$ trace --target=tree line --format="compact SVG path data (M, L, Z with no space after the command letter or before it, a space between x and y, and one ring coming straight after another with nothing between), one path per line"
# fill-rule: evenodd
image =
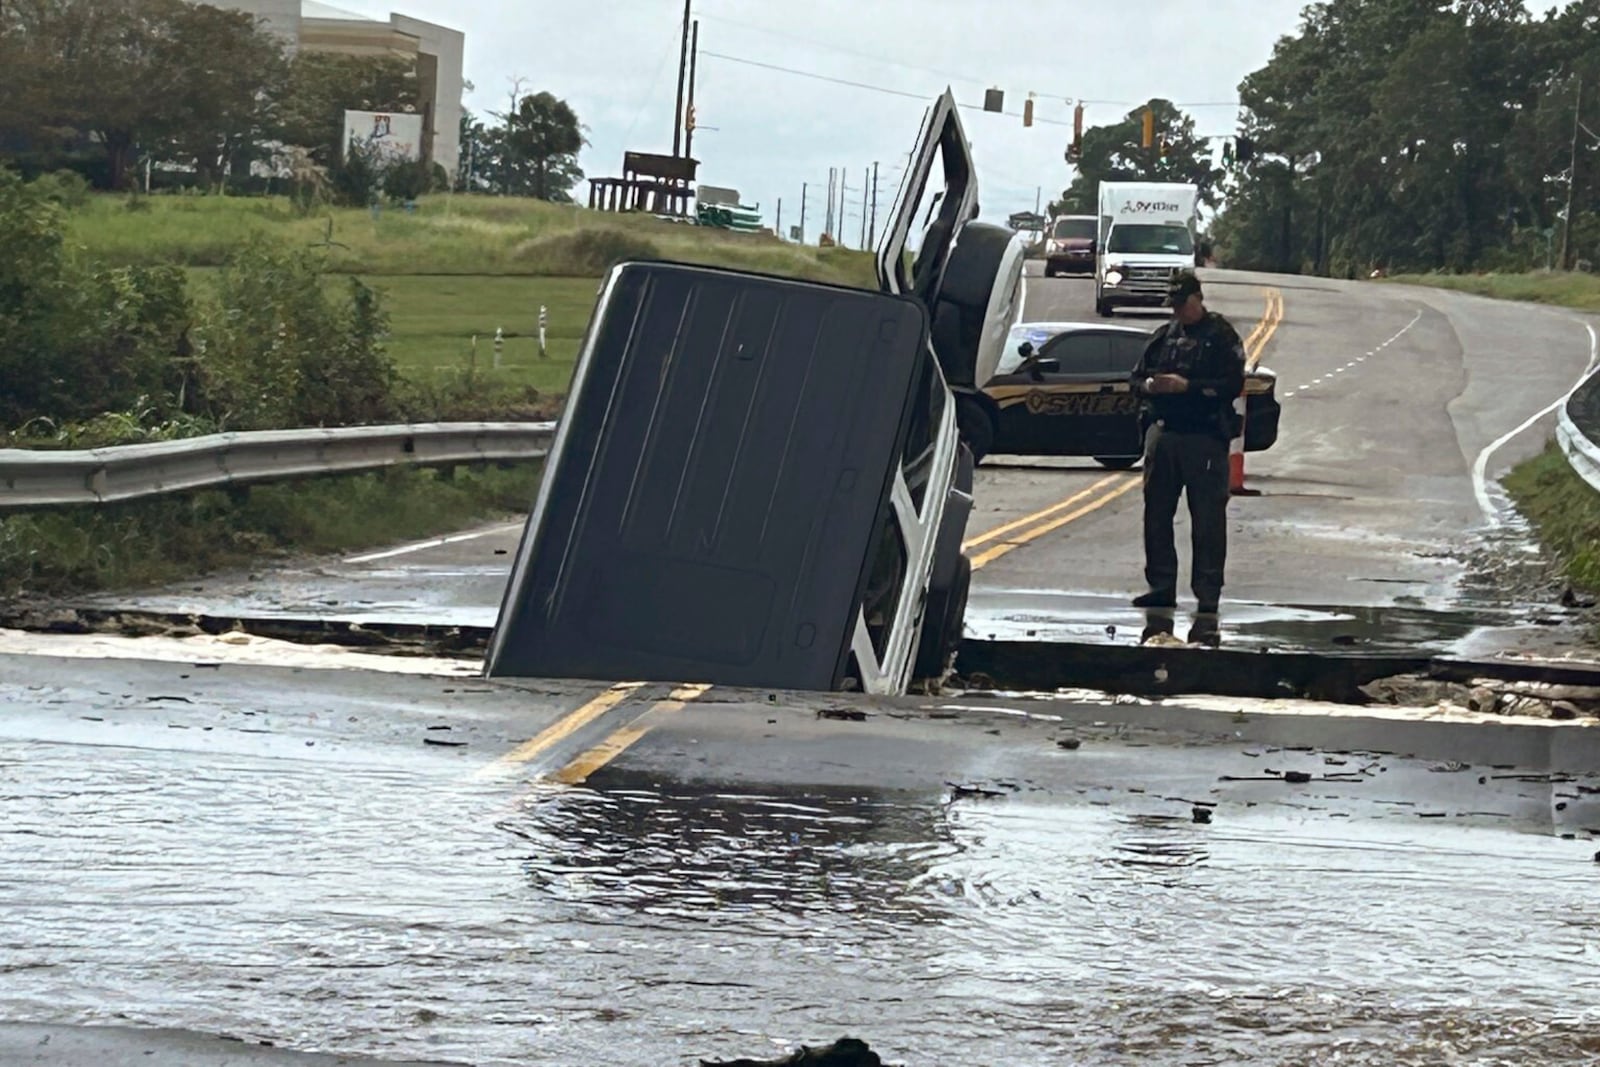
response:
M565 199L582 174L576 165L584 130L570 106L547 92L522 97L494 128L468 114L463 121L463 165L455 175L422 165L383 169L376 160L342 144L344 110L415 112L420 98L415 63L399 56L353 56L308 50L289 53L283 41L248 14L185 0L5 0L0 11L0 163L29 175L72 169L103 190L165 185L193 185L212 190L256 191L269 187L361 204L379 191L405 200L440 187Z
M1142 147L1142 106L1115 124L1085 130L1079 174L1053 208L1092 213L1098 180L1193 180L1207 205L1223 205L1211 231L1219 257L1236 268L1345 276L1384 271L1567 269L1600 260L1600 0L1573 0L1536 16L1519 0L1327 0L1307 6L1295 33L1280 39L1269 61L1239 86L1243 118L1238 132L1254 145L1252 156L1213 163L1219 153L1194 134L1193 120L1166 101L1153 101L1159 144Z

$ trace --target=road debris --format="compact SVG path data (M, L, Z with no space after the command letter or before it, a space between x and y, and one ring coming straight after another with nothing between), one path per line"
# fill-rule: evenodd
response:
M746 1058L722 1061L700 1060L701 1067L882 1067L883 1061L865 1042L851 1038L845 1038L823 1048L802 1047L794 1053L784 1058L761 1060Z
M1564 721L1600 717L1600 686L1478 678L1465 682L1447 681L1414 674L1381 678L1360 687L1363 694L1376 703L1395 706L1434 707L1447 711L1464 711L1505 716L1521 716Z

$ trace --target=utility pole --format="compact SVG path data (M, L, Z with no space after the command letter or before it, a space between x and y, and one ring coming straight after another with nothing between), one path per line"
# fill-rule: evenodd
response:
M876 246L876 213L878 190L878 162L874 161L872 169L871 192L872 201L869 240L871 245Z
M692 118L694 114L696 69L698 48L698 20L694 20L692 25L689 66L687 100L688 115ZM694 124L691 120L686 124L684 148L684 157L692 158L692 144Z
M835 238L840 247L846 247L847 195L849 191L847 183L847 168L841 167L838 171L838 184L837 207L835 218Z
M839 182L838 209L836 218L837 226L836 238L842 248L845 244L846 228L847 181L848 167L839 167Z
M860 246L864 251L867 247L868 203L868 197L870 193L870 171L864 171L864 181L862 189L863 197L861 227Z
M675 108L673 152L674 157L679 156L683 129L683 114L690 28L692 13L692 0L685 0L683 21L681 31L680 60Z
M1039 214L1041 209L1042 191L1042 186L1036 186L1036 200L1035 215Z
M835 168L830 168L828 187L828 196L825 217L824 233L831 239L833 235L834 223L834 210Z
M1581 111L1583 80L1579 74L1574 105L1574 118L1570 160L1569 181L1559 263L1562 270L1568 269L1570 242L1577 178L1579 134L1581 129Z
M802 182L802 195L800 213L800 244L805 244L805 220L808 183Z
M784 238L782 224L782 200L780 196L777 201L776 212L776 217L774 229L776 234L781 242Z

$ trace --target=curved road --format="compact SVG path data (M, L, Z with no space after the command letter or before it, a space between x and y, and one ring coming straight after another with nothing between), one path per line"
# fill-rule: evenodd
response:
M1247 457L1247 483L1263 495L1234 500L1222 639L1234 645L1301 648L1417 647L1480 653L1528 648L1548 653L1576 640L1548 627L1529 626L1548 606L1520 604L1505 591L1504 567L1528 559L1526 540L1493 482L1513 464L1541 449L1553 423L1551 405L1569 391L1596 357L1594 333L1573 313L1420 288L1208 270L1208 301L1248 334L1264 365L1277 372L1284 414L1276 447ZM979 469L978 501L967 544L978 570L968 624L970 635L1134 641L1146 621L1126 603L1141 586L1138 473L1112 473L1086 461L994 457ZM281 569L258 581L226 576L136 599L138 606L162 610L492 624L521 523L504 523L450 538ZM1025 318L1093 320L1090 282L1080 279L1043 279L1030 264ZM1186 519L1180 507L1180 553L1187 577ZM1159 321L1159 313L1128 312L1118 319Z

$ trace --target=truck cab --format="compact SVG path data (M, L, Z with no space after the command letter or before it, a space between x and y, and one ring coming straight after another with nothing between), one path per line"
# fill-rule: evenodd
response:
M1195 223L1198 188L1194 184L1102 182L1099 188L1099 237L1095 271L1095 305L1097 314L1109 318L1118 307L1160 308L1164 303L1168 281L1177 270L1194 267L1197 258Z

